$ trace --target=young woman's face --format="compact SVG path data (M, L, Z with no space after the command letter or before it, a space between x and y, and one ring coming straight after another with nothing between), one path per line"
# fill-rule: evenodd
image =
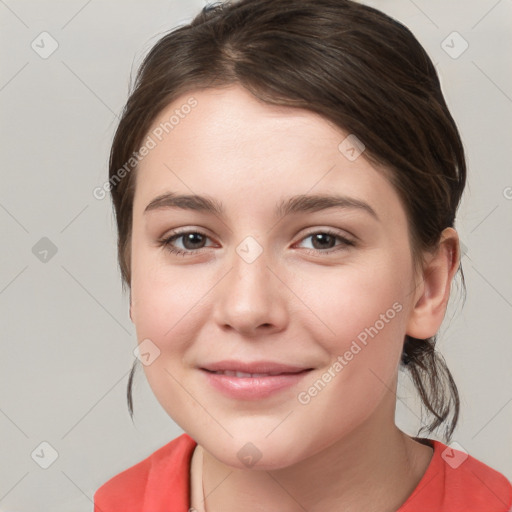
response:
M292 465L357 432L393 422L396 380L404 336L416 295L406 214L391 183L363 157L346 134L316 114L304 110L280 108L261 103L241 87L234 86L184 95L161 113L149 132L148 151L138 168L133 213L131 309L148 381L161 405L177 424L220 461L242 469L251 455L261 469ZM276 372L307 370L295 375L248 377L214 375L204 369L225 361L249 363L270 362L295 368L273 368ZM173 206L169 198L154 202L166 194L203 197L223 211L209 212L202 200L191 198ZM340 206L331 206L336 197ZM270 373L261 369L250 373Z

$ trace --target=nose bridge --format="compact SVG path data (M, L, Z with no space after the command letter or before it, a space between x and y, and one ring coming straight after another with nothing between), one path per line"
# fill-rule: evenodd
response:
M285 311L282 293L282 286L276 286L277 279L270 268L271 264L263 247L255 238L248 236L234 249L230 262L231 269L226 276L217 301L216 312L216 320L221 325L229 325L237 330L250 332L261 325L277 327L281 328L285 317Z

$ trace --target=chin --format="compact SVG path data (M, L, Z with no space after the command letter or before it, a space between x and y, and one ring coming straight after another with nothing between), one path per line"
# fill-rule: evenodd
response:
M297 463L300 458L300 453L295 449L296 443L287 444L277 437L273 441L265 439L265 435L257 436L252 436L253 441L250 441L251 437L247 435L241 440L231 439L223 443L215 442L215 440L206 439L206 443L200 442L204 449L222 463L231 467L242 470L252 469L257 470L275 470L285 468Z

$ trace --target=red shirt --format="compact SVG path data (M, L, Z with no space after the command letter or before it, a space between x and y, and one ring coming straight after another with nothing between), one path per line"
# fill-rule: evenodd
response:
M427 470L414 491L397 512L512 512L512 485L503 475L476 459L460 451L450 448L437 440L428 440L434 451L433 456ZM183 434L140 462L116 475L101 486L94 495L94 512L188 512L190 505L190 468L191 458L197 443L187 434Z

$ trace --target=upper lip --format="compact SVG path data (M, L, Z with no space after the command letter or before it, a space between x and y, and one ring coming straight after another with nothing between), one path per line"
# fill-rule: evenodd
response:
M267 374L298 373L312 368L285 364L269 361L259 361L247 362L232 360L224 360L221 361L210 363L201 367L203 369L210 371L234 371L253 374L254 373Z

